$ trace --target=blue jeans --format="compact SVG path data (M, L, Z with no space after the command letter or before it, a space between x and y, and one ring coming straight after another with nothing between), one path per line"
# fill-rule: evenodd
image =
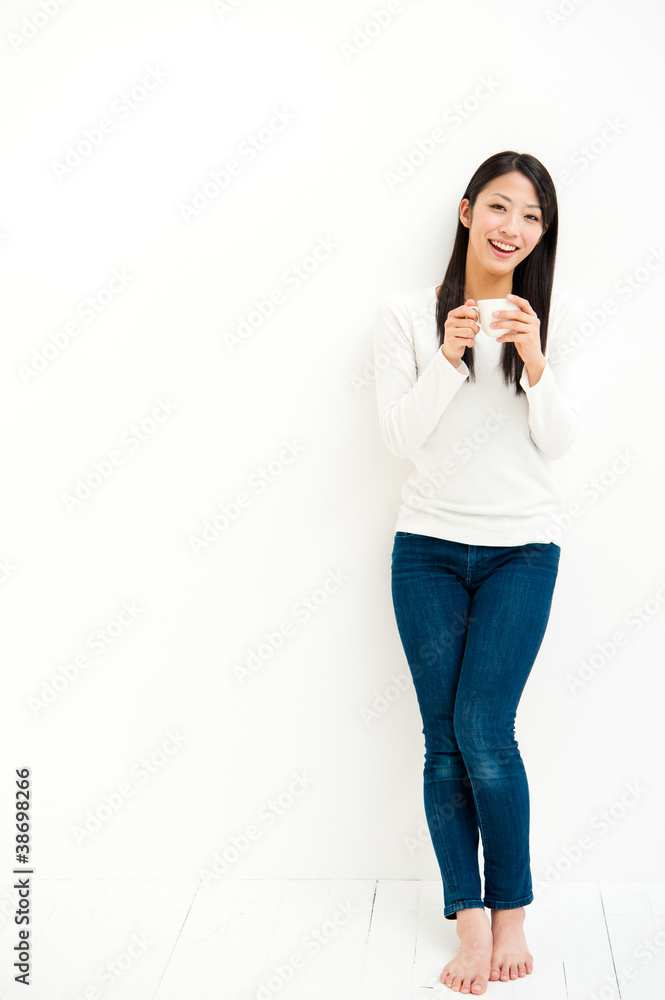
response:
M416 691L425 738L424 793L425 812L443 883L445 918L456 919L456 910L471 907L511 909L533 902L529 848L529 794L526 774L513 729L518 703L546 631L561 551L554 542L506 546L471 545L398 530L394 538L391 573L392 598L398 630ZM482 838L484 865L484 893L482 897L478 857L479 833Z

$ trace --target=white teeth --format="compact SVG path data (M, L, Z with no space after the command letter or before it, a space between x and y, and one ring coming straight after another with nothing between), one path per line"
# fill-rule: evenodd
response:
M491 243L496 246L500 249L504 250L511 251L516 249L516 247L493 240L490 240Z

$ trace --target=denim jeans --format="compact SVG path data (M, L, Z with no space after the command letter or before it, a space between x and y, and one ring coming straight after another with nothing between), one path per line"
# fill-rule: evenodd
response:
M513 729L518 703L545 634L559 565L560 547L552 542L506 546L471 545L397 530L392 551L391 586L397 626L414 685L422 719L425 745L424 782L424 810L443 882L445 918L456 919L456 910L471 907L515 909L533 901L529 847L529 795L526 773ZM481 835L484 864L484 897L481 892L478 850Z

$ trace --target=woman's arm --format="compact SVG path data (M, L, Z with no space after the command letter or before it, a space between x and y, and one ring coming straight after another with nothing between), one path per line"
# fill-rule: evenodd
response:
M584 315L581 303L568 293L561 293L552 299L546 350L546 362L534 385L530 385L529 376L525 365L520 382L525 391L529 405L528 420L531 438L546 458L555 459L561 457L569 451L578 434L579 426L580 402L575 351L567 345L574 330L578 328Z
M399 457L411 457L429 437L444 411L468 376L470 370L462 360L456 367L447 359L440 347L418 377L411 319L400 293L392 293L377 308L375 318L374 341L374 361L377 372L376 391L381 430L384 441L390 450Z

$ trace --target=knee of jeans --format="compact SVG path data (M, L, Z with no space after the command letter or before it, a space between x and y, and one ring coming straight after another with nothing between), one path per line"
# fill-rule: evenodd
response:
M471 743L464 746L462 753L468 774L474 779L496 780L508 777L520 772L521 767L521 759L517 746L499 747L486 743Z
M445 725L439 720L434 724L427 724L424 729L425 739L425 778L434 780L447 779L462 779L467 776L463 758L454 735L452 721L450 718Z
M458 744L467 770L475 776L491 778L502 776L520 757L517 743L514 737L514 731L508 727L499 728L487 723L483 725L481 721L471 723L467 720L463 723L456 718L455 731Z
M458 749L452 752L438 752L427 751L425 757L425 765L424 770L425 782L444 780L463 780L467 778L467 772L462 755Z

